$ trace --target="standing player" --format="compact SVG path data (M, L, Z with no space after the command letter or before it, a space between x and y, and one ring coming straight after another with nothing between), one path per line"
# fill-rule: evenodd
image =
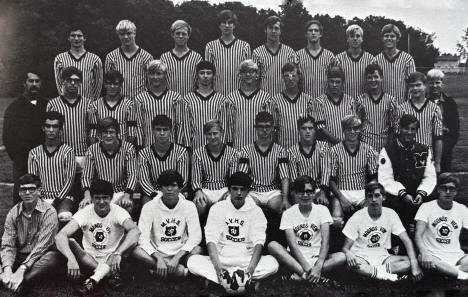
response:
M171 50L162 54L160 60L168 66L167 77L169 89L175 91L183 96L188 93L194 91L194 83L196 76L195 68L198 63L202 61L201 55L189 48L187 44L192 30L190 25L183 20L176 20L171 26L171 36L174 41L174 48Z
M203 129L206 140L206 145L195 150L193 157L192 172L192 185L195 193L194 202L197 207L198 212L200 216L205 215L209 207L220 199L227 191L226 182L227 178L237 170L238 152L231 147L224 144L222 140L224 131L219 120L210 120L204 124Z
M288 251L280 244L276 242L270 242L268 246L269 251L280 263L285 265L289 271L293 272L291 278L298 279L307 280L311 282L318 282L322 280L322 273L333 269L344 264L345 258L342 254L336 253L328 255L330 232L330 225L333 221L329 211L325 206L312 203L315 192L315 181L308 176L301 176L296 179L292 185L292 195L297 203L283 213L281 221L280 229L285 231L288 247Z
M234 35L234 30L238 23L236 14L230 10L223 10L218 15L218 22L221 33L221 35L219 39L208 42L205 49L205 60L214 64L217 71L215 78L215 85L214 89L225 96L239 88L239 80L238 76L240 64L243 61L250 58L251 54L250 46L247 42L237 39Z
M64 124L64 118L62 114L54 111L50 111L46 113L44 123L42 127L45 135L44 143L32 149L29 154L28 161L28 173L38 176L42 182L41 189L41 198L51 204L57 209L59 222L68 222L76 208L77 204L71 192L76 169L75 156L71 147L63 143L61 138Z
M294 50L290 47L282 43L280 39L283 24L280 18L276 16L270 16L265 19L264 24L264 30L266 34L266 43L254 49L251 59L259 65L260 71L262 78L262 89L273 96L281 92L284 88L284 84L282 78L282 67L289 61L297 63Z
M416 226L415 242L420 252L419 261L422 267L429 270L434 270L442 274L464 280L468 280L468 258L465 253L460 247L460 234L463 228L468 228L468 210L465 205L454 201L460 182L458 178L449 174L445 173L440 176L437 188L438 195L438 199L428 202L422 204L415 216Z
M422 275L422 271L418 264L413 244L407 234L397 214L394 210L381 206L385 198L385 191L383 185L376 183L369 183L365 189L365 195L367 203L366 207L356 212L349 220L343 230L343 234L346 236L343 251L346 256L347 266L362 275L383 280L398 281L398 274L403 274L410 271L415 280L421 279ZM404 244L407 250L408 256L402 256L390 255L387 250L391 247L391 234L398 236Z
M210 120L217 118L226 123L226 113L222 106L225 106L225 97L213 89L213 83L216 70L211 62L203 61L196 65L196 87L195 91L185 95L184 100L185 110L184 129L186 129L185 135L187 140L187 146L194 150L206 144L203 131L204 124Z
M410 74L416 71L414 60L411 55L397 48L397 44L401 37L400 29L395 24L388 24L382 27L381 33L383 45L383 51L375 57L376 63L381 66L385 79L383 82L383 91L389 94L396 98L398 104L404 103L407 99L405 93L407 86L406 81Z
M304 92L315 98L319 96L325 92L327 84L327 69L336 61L333 53L326 49L322 48L320 42L323 32L323 25L317 20L311 20L305 24L305 37L307 41L307 46L297 52L298 64L304 76Z
M366 91L365 84L365 74L364 74L366 67L370 64L375 63L375 58L369 53L362 49L363 37L363 29L358 25L354 24L349 26L346 30L348 49L336 56L337 62L343 69L346 79L344 83L344 92L354 98Z
M161 173L158 178L158 182L161 186L162 193L157 198L145 204L142 209L138 224L141 234L139 241L139 245L134 250L132 255L147 266L151 274L155 274L161 277L165 277L169 275L182 276L186 276L189 271L185 267L187 260L194 254L198 254L200 250L199 244L202 238L201 230L196 208L193 202L180 198L179 194L183 184L183 178L176 170L168 170Z
M356 98L357 105L361 107L361 114L363 117L363 124L362 141L372 146L378 153L386 144L393 134L394 123L394 119L396 115L397 104L395 98L382 90L383 74L382 68L376 64L371 64L366 67L364 75L367 92L361 94Z
M257 113L267 108L267 101L271 99L269 94L259 89L260 81L260 71L257 64L251 60L245 60L240 64L239 73L241 84L239 89L233 92L227 97L224 108L227 113L226 133L225 137L227 140L228 144L232 144L236 148L240 148L252 142L255 138L254 129L254 120Z
M115 29L121 43L120 47L112 51L106 55L105 64L105 71L116 70L122 74L124 78L122 89L122 94L127 97L133 100L135 96L141 92L145 91L146 79L146 65L153 59L152 55L140 47L135 43L136 31L136 27L134 23L128 20L121 20L117 25Z
M183 127L182 123L183 111L183 99L179 94L167 88L167 78L168 66L160 60L152 60L147 66L147 81L148 89L137 96L134 102L138 105L139 119L139 126L141 126L143 131L143 146L148 146L154 143L154 139L152 131L152 120L156 115L163 114L172 119L173 119L172 128L172 135L176 143L183 143Z
M214 205L210 210L207 223L205 227L208 256L194 255L188 261L187 266L192 274L206 278L211 281L219 284L227 282L223 279L229 279L235 270L239 270L255 281L265 278L275 273L278 269L278 262L270 255L262 256L262 251L266 235L267 221L262 211L248 196L251 180L247 174L241 172L237 172L229 177L228 182L230 197ZM235 284L231 283L231 288L235 289Z
M452 151L459 138L459 132L460 128L459 115L457 104L454 99L446 95L442 90L444 77L444 73L439 69L432 69L426 74L429 82L429 99L438 105L442 112L443 126L443 143L441 161L441 172L451 171Z
M427 80L425 75L419 72L413 72L408 78L408 93L409 99L397 107L397 122L405 114L410 114L416 117L419 122L419 128L416 135L416 141L425 145L433 150L435 168L437 173L439 173L441 168L442 146L443 129L442 114L440 108L432 101L426 98Z
M75 67L82 71L83 75L83 81L78 93L83 96L94 100L98 98L100 94L102 86L103 67L101 60L97 55L87 51L84 46L86 39L82 29L77 28L73 28L69 33L68 41L70 42L70 49L67 51L57 55L54 60L54 68L55 78L58 94L62 94L63 81L61 74L64 68L71 66Z
M82 295L86 295L96 290L98 282L111 274L113 278L112 284L117 287L121 284L119 274L122 258L127 255L137 244L140 235L140 231L127 212L122 208L112 203L113 187L111 183L101 180L94 180L91 186L92 204L78 211L71 220L55 237L57 249L67 258L67 276L75 281L81 277L81 269L93 271L92 275L86 279L79 291ZM83 233L82 248L72 237L80 228Z
M104 75L104 83L105 95L92 103L88 112L89 132L92 144L98 142L97 133L98 124L103 118L112 117L118 121L120 128L120 139L127 141L135 145L138 143L137 139L142 140L141 130L137 125L137 111L134 102L121 94L123 81L123 77L121 73L115 70L111 70Z
M143 204L154 198L159 190L161 185L157 182L161 173L166 170L173 169L177 170L182 176L184 180L184 185L187 185L189 167L188 162L188 155L185 148L171 141L172 135L172 120L165 115L156 115L153 119L151 123L155 141L150 145L140 150L138 157L139 179L140 184L144 193L142 200Z

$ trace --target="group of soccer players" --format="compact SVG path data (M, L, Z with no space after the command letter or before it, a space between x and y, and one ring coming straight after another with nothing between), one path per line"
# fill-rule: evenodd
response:
M122 45L106 55L104 75L101 59L84 48L85 37L81 29L73 29L69 34L70 50L56 56L54 66L59 96L47 101L42 115L34 115L43 102L36 97L41 84L36 73L27 73L23 97L5 112L4 143L14 162L16 186L20 200L8 213L0 252L2 264L1 282L9 289L19 291L46 272L58 271L66 265L68 277L75 279L87 275L80 291L85 294L96 289L103 278L113 287L121 286L120 264L132 257L155 276L186 276L189 272L221 285L231 292L276 273L281 262L292 279L318 282L326 280L321 274L344 265L366 276L394 281L409 273L417 280L423 276L420 266L462 279L468 279L468 259L461 249L458 237L462 227L468 227L468 209L454 201L460 180L449 174L454 137L458 137L458 117L455 101L441 92L444 74L435 68L426 75L416 71L412 57L396 47L401 34L395 24L382 27L383 52L375 57L362 49L363 29L356 25L349 26L346 32L349 49L337 56L320 45L323 29L319 21L311 20L305 26L306 47L296 52L280 41L282 21L273 15L265 20L266 43L251 51L249 44L234 37L237 17L230 9L219 13L220 38L206 44L205 58L187 47L192 27L179 19L170 26L175 47L156 60L135 43L136 25L127 20L120 21L115 28ZM44 138L27 150L27 158L14 152L28 146L24 143L15 146L25 133L41 134ZM345 243L329 255L331 229L343 231ZM34 120L15 117L23 108L28 108ZM83 233L81 245L76 239L78 229Z

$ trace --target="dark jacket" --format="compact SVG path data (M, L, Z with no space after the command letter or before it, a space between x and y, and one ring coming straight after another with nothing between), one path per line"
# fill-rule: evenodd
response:
M458 108L456 103L454 99L448 96L442 92L441 95L445 101L439 101L435 102L438 106L442 108L443 126L445 128L449 128L447 132L444 128L443 141L443 148L451 151L457 142L459 137L459 117Z

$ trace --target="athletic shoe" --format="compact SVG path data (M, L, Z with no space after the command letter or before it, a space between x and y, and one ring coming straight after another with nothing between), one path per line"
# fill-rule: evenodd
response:
M90 278L86 279L82 286L78 289L78 292L83 296L85 296L96 290L97 286L97 282L94 280Z

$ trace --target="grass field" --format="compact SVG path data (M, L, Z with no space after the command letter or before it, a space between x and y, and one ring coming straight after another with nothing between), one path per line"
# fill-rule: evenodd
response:
M330 286L316 286L307 284L286 282L277 277L263 282L260 290L255 296L315 296L319 297L326 296L336 297L341 296L377 296L381 297L392 296L468 296L468 285L462 282L430 277L416 284L409 282L394 285L375 281L349 277L346 271L339 271L332 276L340 281L340 286L336 287ZM460 138L454 152L453 169L457 171L462 179L462 188L458 196L459 200L468 204L468 99L468 74L462 76L458 75L448 76L446 80L446 92L455 98L459 107L461 125ZM138 277L126 286L124 290L119 292L102 290L94 296L137 296L141 297L152 296L199 296L203 291L202 281L192 278L183 282L176 280L155 280L143 273L138 273ZM11 162L5 151L0 151L0 162L2 166L0 170L0 234L3 233L3 225L7 211L12 206L11 191L12 187L3 183L11 183ZM73 287L60 276L35 286L33 295L46 297L51 296L74 296ZM12 100L11 98L0 99L0 135L3 124L3 114L5 109ZM0 289L0 296L11 296L5 291ZM468 236L463 236L467 239L463 242L468 245ZM440 295L434 295L436 290Z

